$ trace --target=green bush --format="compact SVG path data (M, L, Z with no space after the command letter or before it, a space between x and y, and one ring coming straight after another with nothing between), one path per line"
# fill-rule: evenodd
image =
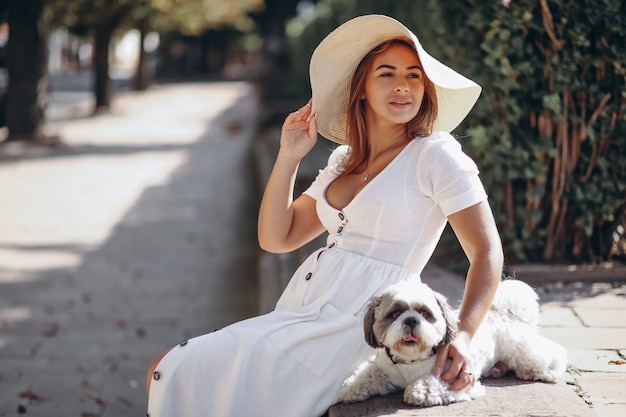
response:
M445 0L359 2L320 0L315 15L306 20L294 21L293 46L302 54L297 59L302 77L306 79L310 54L321 38L333 28L353 16L368 13L383 13L397 18L413 29L424 45L432 54L482 85L483 95L465 122L455 131L467 151L478 162L502 236L508 262L597 262L624 258L626 250L626 37L626 1L563 0L493 1Z

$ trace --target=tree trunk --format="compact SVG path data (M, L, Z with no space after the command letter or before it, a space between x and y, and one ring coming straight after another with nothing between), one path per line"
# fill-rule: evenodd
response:
M103 24L96 27L94 39L94 83L95 105L95 113L109 110L111 97L111 84L109 76L109 45L115 28L108 24Z
M146 61L146 54L144 46L146 35L148 31L148 23L146 19L139 24L140 35L139 42L139 57L135 74L135 90L141 91L147 89L150 83L150 69Z
M43 130L46 103L47 99L47 73L46 68L48 53L46 28L40 18L45 0L30 0L26 2L19 0L10 0L8 6L9 40L7 46L7 64L9 80L7 92L6 124L9 131L8 141L21 140L45 141Z

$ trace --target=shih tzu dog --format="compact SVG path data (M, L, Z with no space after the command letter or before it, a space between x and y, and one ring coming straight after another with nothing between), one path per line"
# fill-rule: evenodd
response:
M447 383L434 376L434 370L438 346L451 343L457 332L457 311L452 311L446 299L425 284L406 281L390 286L380 297L374 297L368 307L364 322L365 338L368 344L380 350L366 362L362 363L344 383L339 394L338 402L352 402L361 401L373 396L404 390L404 402L418 406L434 406L469 400L484 394L484 388L478 380L470 391L464 392L450 390ZM488 313L470 343L472 369L468 370L478 377L500 377L512 370L519 379L554 382L565 372L567 353L564 348L540 335L538 329L539 306L537 293L529 286L521 281L508 279L501 282Z

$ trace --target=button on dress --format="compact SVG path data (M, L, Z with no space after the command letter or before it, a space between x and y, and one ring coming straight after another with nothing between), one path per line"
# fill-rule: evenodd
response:
M347 146L338 147L305 194L316 200L316 209L320 220L328 232L327 244L310 255L295 272L272 312L235 323L217 331L191 339L173 348L160 362L150 388L148 411L151 417L316 417L321 415L335 402L342 383L357 365L374 352L364 340L362 320L370 298L381 293L388 286L402 280L420 280L420 273L431 256L445 226L447 216L487 199L475 164L462 150L460 145L449 133L437 132L430 136L412 140L379 175L370 180L346 207L332 207L325 198L326 189L339 174Z

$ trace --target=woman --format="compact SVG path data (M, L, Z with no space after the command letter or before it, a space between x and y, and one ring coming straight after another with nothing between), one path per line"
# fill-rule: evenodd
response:
M155 360L148 374L150 416L319 416L334 403L343 380L373 351L364 342L361 322L370 296L380 294L388 285L403 280L418 280L447 222L451 224L470 262L464 298L461 306L459 335L452 343L439 349L437 371L456 390L469 389L476 378L468 372L468 344L491 302L502 272L502 251L496 227L476 167L449 133L467 115L481 91L479 86L435 60L425 52L414 35L400 23L388 17L375 15L356 18L339 27L320 43L311 60L312 101L286 118L281 135L280 149L261 204L259 216L259 241L262 248L271 252L290 252L328 230L327 245L310 255L293 276L273 312L228 326L219 331L192 339ZM318 131L329 139L348 146L338 146L310 188L293 201L294 180L300 160L314 147Z

